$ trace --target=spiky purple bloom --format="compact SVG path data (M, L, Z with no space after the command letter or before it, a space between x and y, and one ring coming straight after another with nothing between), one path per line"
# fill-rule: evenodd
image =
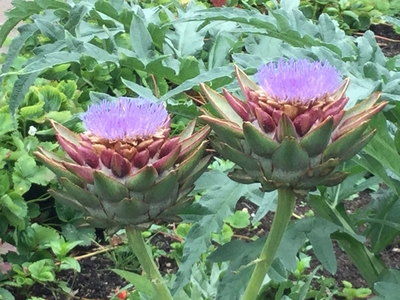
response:
M145 139L152 136L167 125L169 121L168 113L162 103L158 104L143 98L127 98L125 97L113 102L105 100L98 104L94 104L89 107L82 119L86 130L95 136L104 138L110 140L114 140L137 139L135 138Z
M312 104L315 100L335 91L342 80L341 75L337 69L325 62L316 61L312 62L306 59L295 60L291 59L288 61L281 59L277 62L271 62L261 67L255 75L258 80L259 84L266 93L270 97L279 102L288 102L293 104L297 103L304 104Z

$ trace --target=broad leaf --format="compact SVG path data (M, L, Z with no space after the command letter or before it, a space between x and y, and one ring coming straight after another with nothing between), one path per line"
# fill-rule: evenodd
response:
M63 236L69 241L77 241L81 242L79 244L83 246L90 246L92 242L92 241L96 239L95 229L93 228L77 227L72 224L68 223L66 224L61 225L62 231Z
M24 45L26 41L38 31L38 27L34 24L25 24L19 28L20 34L20 35L14 38L11 43L8 50L5 61L2 65L1 69L1 73L7 73L10 68L12 64L17 57L20 51ZM1 77L0 80L0 84L1 84L5 77Z
M339 227L332 223L322 218L305 218L297 223L297 230L305 233L313 247L314 252L319 261L321 262L325 269L329 271L332 274L336 273L337 263L330 236L332 233L337 231Z
M33 239L36 244L37 245L44 246L50 244L52 241L60 239L60 236L56 230L52 228L43 226L36 223L35 223L31 225L32 229L34 229L34 234Z
M39 73L40 72L34 72L29 74L18 76L18 78L14 85L10 98L9 108L12 115L14 115L19 106L22 102L30 87L34 82Z
M222 67L219 67L207 72L202 73L195 77L186 81L160 98L160 101L165 101L185 91L192 89L193 87L197 87L200 83L214 81L212 80L220 79L229 78L234 71L233 66L226 66Z
M155 299L156 295L157 295L151 282L147 277L139 275L135 273L117 269L112 270L120 276L124 278L129 282L134 285L136 289L140 292L145 294L149 297L153 299Z
M121 78L122 82L130 89L141 97L157 102L159 101L153 94L153 92L149 89L140 85L139 85L134 82Z
M374 285L374 290L377 296L370 299L373 300L389 300L396 299L400 293L400 271L395 269L389 269L382 272L379 277L377 282Z
M53 281L55 280L54 267L54 263L50 260L44 259L35 262L29 265L28 269L30 272L32 277L37 280L42 281Z
M378 114L371 122L371 126L378 128L378 130L374 137L364 149L365 152L377 160L383 165L399 177L400 177L400 156L398 153L393 140L389 134L386 123L386 119L384 118L383 114Z
M135 52L140 60L146 65L154 56L154 47L152 39L150 34L142 18L137 15L135 15L132 21L130 28L130 36L131 42Z
M179 290L188 282L193 264L198 261L201 254L206 252L211 243L210 236L213 232L219 233L222 229L225 218L232 213L236 203L246 192L246 186L232 181L228 178L226 174L214 171L215 172L205 173L202 177L209 180L212 184L208 188L197 203L198 206L209 211L209 214L203 215L201 219L193 225L186 238L186 241L184 245L182 263L180 266L173 289L175 294Z

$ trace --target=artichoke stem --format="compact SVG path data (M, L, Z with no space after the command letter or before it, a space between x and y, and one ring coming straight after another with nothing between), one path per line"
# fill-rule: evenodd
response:
M133 226L126 226L126 233L128 240L129 244L139 261L142 267L146 274L147 278L151 281L156 292L159 300L173 300L169 289L166 285L165 281L161 275L154 261L150 248L146 245L140 230L136 230Z
M265 244L257 261L256 265L246 289L243 300L254 300L256 299L264 279L268 271L268 270L274 259L277 251L294 209L296 197L290 189L278 189L278 199L277 206L272 225Z

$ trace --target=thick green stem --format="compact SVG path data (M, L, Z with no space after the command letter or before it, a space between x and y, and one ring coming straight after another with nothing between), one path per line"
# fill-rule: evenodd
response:
M146 245L142 236L141 231L137 230L131 226L126 226L126 233L128 240L128 242L139 261L141 265L147 276L151 281L156 292L159 300L173 300L169 290L154 261L150 248Z
M281 241L294 209L295 197L292 191L288 189L278 189L278 199L277 206L272 225L265 244L260 255L255 268L249 282L244 295L243 300L255 300L257 296L268 270L274 259L276 253Z

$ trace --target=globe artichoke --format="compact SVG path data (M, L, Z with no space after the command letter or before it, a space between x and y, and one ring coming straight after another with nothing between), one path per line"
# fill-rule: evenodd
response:
M277 62L272 62L261 67L256 74L259 84L254 83L244 72L236 68L237 79L246 100L245 102L223 88L223 96L204 84L200 86L214 109L213 113L203 109L204 115L200 118L211 126L216 136L209 137L214 149L226 158L236 163L240 168L234 170L230 175L232 179L245 183L261 182L263 192L283 188L288 188L299 195L304 195L319 185L331 186L340 183L347 176L337 168L340 163L353 157L373 137L375 129L367 129L370 118L382 110L387 102L376 103L381 93L374 93L367 99L347 110L343 109L349 100L345 93L349 83L349 79L342 80L340 73L326 62L311 62L305 59L285 61L281 59Z
M206 144L205 139L211 129L207 126L193 134L195 122L190 122L180 136L169 138L170 124L170 117L162 104L157 104L141 98L123 98L113 102L104 101L91 106L83 116L83 123L86 129L85 133L77 134L56 122L51 121L58 141L69 157L59 156L41 147L35 155L58 176L62 189L49 191L54 198L65 205L71 206L86 213L88 223L99 228L119 229L123 226L135 226L139 228L146 228L153 222L178 220L177 213L193 201L188 195L192 189L194 182L208 166L209 157L204 155Z

